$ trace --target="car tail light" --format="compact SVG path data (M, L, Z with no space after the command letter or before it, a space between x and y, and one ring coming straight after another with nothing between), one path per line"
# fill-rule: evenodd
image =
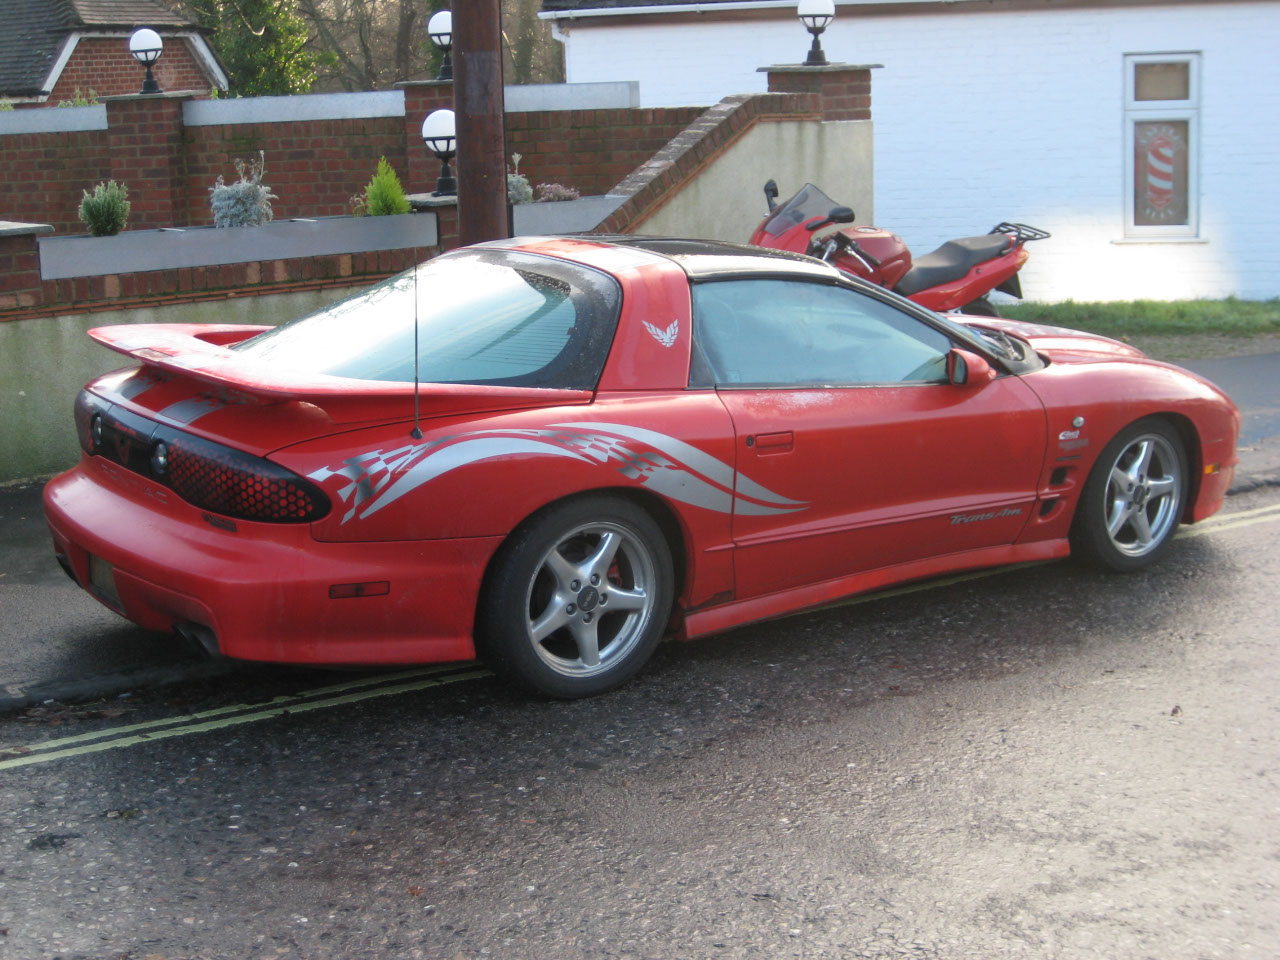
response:
M77 435L80 445L85 452L90 454L94 453L100 440L102 427L100 417L95 425L94 418L98 416L98 411L91 394L82 389L77 397L74 407L74 413ZM100 439L95 443L94 436L95 426Z
M138 416L82 390L75 404L76 427L82 448L90 455L103 457L172 490L189 503L211 513L246 520L272 523L299 523L320 520L329 513L332 504L318 486L278 464Z
M231 517L266 522L307 522L320 519L329 512L329 500L315 485L277 464L227 447L191 436L174 434L168 440L164 458L167 485L193 505ZM153 470L157 454L153 454Z

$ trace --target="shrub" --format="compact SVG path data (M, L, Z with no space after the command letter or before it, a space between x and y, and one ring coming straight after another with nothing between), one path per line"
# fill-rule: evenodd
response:
M10 112L14 110L14 104L10 101L6 99L0 99L0 112Z
M96 92L90 87L86 97L77 86L73 93L73 99L69 100L62 100L58 102L57 107L77 107L95 105L99 103Z
M214 186L210 188L211 204L215 227L258 226L273 219L271 200L278 199L261 180L265 170L265 153L260 150L259 159L247 162L239 159L234 160L239 180L230 184L225 183L222 175L218 176Z
M533 202L533 190L526 176L518 174L508 174L507 181L508 202L514 205L524 204Z
M113 180L103 183L98 183L91 194L88 190L83 191L83 197L78 210L79 217L92 236L110 236L118 234L126 225L131 206L126 186Z
M394 170L383 156L378 163L376 173L365 188L364 205L366 214L372 216L394 215L408 213L411 207L404 190Z
M579 199L579 193L577 189L558 183L543 183L536 186L536 202L553 202L574 200Z
M518 165L523 156L518 153L512 153L512 172L507 177L507 186L508 202L513 205L529 203L533 201L533 191L527 177L519 173Z

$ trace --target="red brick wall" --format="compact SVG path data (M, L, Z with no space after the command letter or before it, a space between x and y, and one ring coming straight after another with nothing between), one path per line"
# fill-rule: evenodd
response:
M815 94L819 97L822 117L824 121L871 120L871 68L844 64L830 64L824 67L780 66L768 68L768 88L770 92Z
M384 155L396 170L407 192L430 192L439 173L439 162L426 150L419 133L424 116L448 102L451 86L429 85L406 93L406 117L308 121L183 128L180 98L135 98L108 102L108 132L0 136L0 163L9 174L0 180L0 207L5 219L52 224L58 233L84 233L77 212L82 190L110 177L128 185L133 206L129 228L211 224L209 190L220 173L228 181L235 179L234 161L266 153L266 183L278 195L272 209L279 218L337 215L349 212L349 197L362 192ZM521 169L533 184L552 181L575 187L584 196L606 193L677 134L702 111L692 108L572 111L512 114L507 117L507 154L522 153Z
M235 177L233 161L266 152L266 182L280 198L272 204L277 219L346 214L350 196L363 190L382 155L388 158L409 193L431 191L440 165L427 151L420 136L421 121L430 111L452 103L452 85L425 82L407 87L404 117L279 122L186 128L182 120L183 97L128 97L106 103L108 131L0 136L0 208L4 219L52 224L60 234L85 232L76 214L82 190L111 177L128 185L133 206L130 229L211 224L208 190L220 172L227 180ZM700 108L567 111L507 115L506 152L523 154L520 168L533 184L555 181L577 188L585 196L621 189L630 199L603 227L622 232L642 220L751 124L774 117L837 119L865 109L857 98L863 77L837 74L796 79L793 85L817 87L798 94L733 98L705 112ZM370 281L399 270L437 250L385 252L42 282L35 269L35 238L22 236L0 243L0 320ZM456 209L438 210L441 250L457 243ZM465 157L457 168L465 177Z
M145 76L145 68L136 61L129 51L127 37L92 38L81 37L57 82L45 106L56 106L59 101L73 99L77 89L86 97L91 89L98 97L136 94L140 92ZM186 38L166 37L162 55L153 67L153 72L163 92L188 91L207 92L214 84L214 78L205 73L192 51Z
M4 176L0 177L0 217L7 220L51 224L58 233L83 233L84 229L77 213L83 190L112 176L108 131L66 133L23 134L0 136L0 169L4 169Z
M132 308L372 283L440 253L447 246L456 244L456 218L451 207L438 218L442 246L177 269L48 281L40 281L36 236L0 237L0 322L71 313L112 311Z
M734 95L705 110L690 124L618 184L616 192L628 198L596 231L604 233L630 233L643 230L647 220L682 191L708 165L756 124L769 121L803 119L822 120L820 96L810 93Z
M265 151L266 169L263 181L280 198L271 203L277 219L350 214L349 198L362 192L375 172L379 158L385 156L395 170L407 192L421 192L426 186L408 179L407 146L403 118L368 118L351 120L323 120L280 123L186 128L185 135L186 183L183 188L186 225L212 224L209 189L221 174L226 182L236 181L235 159L256 159L260 150Z
M535 186L543 182L558 182L575 188L584 196L605 194L660 149L698 116L705 108L685 107L546 112L509 114L506 119L506 148L509 160L512 153L521 153L520 171Z
M0 318L7 311L34 307L40 302L39 289L41 285L36 240L34 235L0 236Z
M128 187L131 208L128 226L135 229L188 225L184 200L185 172L186 168L182 120L182 98L160 97L138 97L111 101L107 103L108 145L112 178Z

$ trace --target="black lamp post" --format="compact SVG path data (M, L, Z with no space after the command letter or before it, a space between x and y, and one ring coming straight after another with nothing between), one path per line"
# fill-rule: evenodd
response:
M141 94L153 94L161 92L152 70L153 65L159 58L163 49L163 42L158 33L150 28L142 28L133 33L129 42L130 51L134 58L147 68Z
M807 59L803 62L805 66L825 66L828 62L820 43L820 36L835 17L835 0L798 0L797 15L806 28L814 37Z
M439 109L428 115L424 120L422 127L422 135L427 147L442 163L441 171L433 196L453 196L457 194L457 181L449 165L449 160L456 155L456 132L454 111L447 109Z
M429 18L427 30L430 40L442 50L443 56L439 73L436 80L453 80L451 52L453 43L452 30L452 16L450 10L439 10Z

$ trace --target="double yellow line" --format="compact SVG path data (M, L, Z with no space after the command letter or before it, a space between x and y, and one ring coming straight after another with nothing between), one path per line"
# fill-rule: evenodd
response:
M1226 530L1251 526L1280 519L1280 504L1226 514L1217 514L1196 525L1182 528L1176 536L1182 537L1191 537Z
M489 671L472 664L453 664L372 676L295 695L276 697L264 704L226 706L184 716L165 718L56 739L23 747L0 749L0 771L152 742L180 736L223 729L282 716L347 705L370 699L418 691L491 675Z
M0 748L0 771L252 723L277 717L342 706L371 699L419 691L493 675L476 664L452 664L375 675L290 696L277 697L264 704L231 705L180 717L166 718L66 737L21 747ZM852 605L988 577L1038 564L1025 564L1014 567L1002 567L934 579L837 601L823 608ZM1280 504L1217 516L1178 532L1181 538L1247 527L1280 520Z

